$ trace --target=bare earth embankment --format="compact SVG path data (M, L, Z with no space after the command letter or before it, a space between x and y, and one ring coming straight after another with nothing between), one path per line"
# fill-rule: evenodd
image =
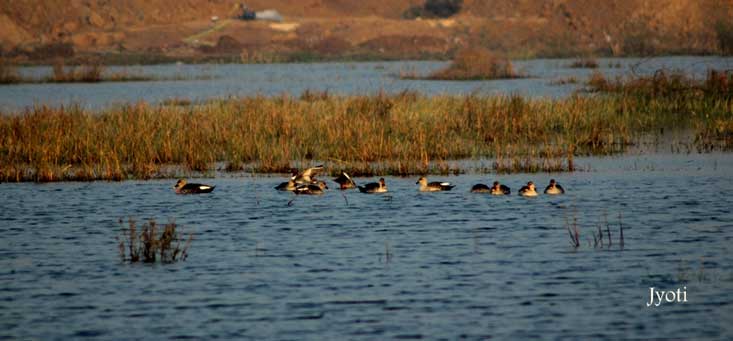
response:
M449 58L462 47L482 47L509 57L600 55L640 55L681 53L706 54L729 53L733 50L732 35L733 4L730 0L606 1L550 1L534 0L518 3L508 0L481 1L465 0L458 14L442 19L405 19L410 8L423 2L406 0L390 1L382 0L365 2L352 0L334 2L282 0L271 1L255 0L245 2L254 10L275 9L284 16L284 22L245 21L234 19L240 11L236 0L198 1L47 1L40 2L1 0L0 5L0 53L7 60L24 63L47 63L57 57L75 60L104 57L106 64L154 63L180 60L193 61L275 62L282 61Z

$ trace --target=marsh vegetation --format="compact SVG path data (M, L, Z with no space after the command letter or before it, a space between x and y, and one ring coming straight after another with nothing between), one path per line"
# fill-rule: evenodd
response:
M463 173L469 171L502 173L576 170L574 157L588 155L606 155L623 152L646 136L657 136L672 130L690 130L695 140L689 142L688 151L730 150L733 145L733 119L731 101L731 74L711 71L706 80L680 79L675 76L658 74L650 78L608 80L597 75L588 82L591 88L607 95L576 96L560 99L532 99L520 96L449 95L428 97L412 92L358 96L337 96L327 92L309 91L300 96L251 97L187 104L184 100L172 105L131 104L100 111L91 111L78 106L52 108L39 106L20 112L0 114L0 181L115 180L181 176L182 173L224 170L264 173L288 173L292 167L313 162L325 163L331 172L345 171L354 176ZM492 165L470 170L458 160L489 160Z

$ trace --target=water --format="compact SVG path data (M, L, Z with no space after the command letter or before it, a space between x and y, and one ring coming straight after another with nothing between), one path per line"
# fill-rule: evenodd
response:
M133 82L111 82L92 84L38 84L0 85L0 111L18 111L30 106L43 104L55 106L63 104L77 104L96 109L139 101L157 103L170 98L186 98L194 100L202 100L235 96L288 94L299 95L307 89L331 92L337 94L372 94L380 91L397 92L404 90L414 90L428 95L443 94L518 94L536 97L561 97L569 95L579 88L593 70L568 68L573 59L537 59L514 62L515 68L530 78L487 81L433 81L401 80L396 76L402 71L413 70L419 74L425 75L446 66L447 62L415 61L356 63L275 64L247 65L234 64L216 65L164 65L125 67L109 67L110 72L125 71L130 74L141 74L161 78L189 78L190 80ZM660 68L677 69L701 77L708 68L733 69L733 58L711 57L661 57L644 59L630 58L600 58L598 71L610 76L651 73ZM30 77L41 78L51 73L50 67L30 67L20 69L21 74ZM552 85L553 81L573 76L582 84Z
M211 195L175 196L172 187L175 181L142 181L32 184L0 184L0 339L166 339L170 338L283 339L314 340L419 338L442 339L607 339L638 338L730 339L733 335L733 265L732 258L733 157L729 154L652 155L577 160L591 171L559 174L518 174L497 177L514 190L512 196L498 197L467 193L472 184L490 182L495 176L464 175L442 178L458 185L452 192L418 193L414 178L387 177L388 195L371 195L331 189L322 197L298 197L271 189L284 179L277 177L253 177L197 179L218 186ZM129 217L156 218L160 224L174 218L184 231L196 233L187 261L166 265L125 264L119 260L115 238L120 230L117 219ZM531 179L543 187L552 176L568 190L566 196L522 198L515 194L520 185ZM650 287L671 290L686 288L688 302L646 308ZM590 245L591 232L606 215L614 243L601 249ZM581 245L577 250L571 247L564 219L579 221ZM619 248L619 223L624 224L624 248Z

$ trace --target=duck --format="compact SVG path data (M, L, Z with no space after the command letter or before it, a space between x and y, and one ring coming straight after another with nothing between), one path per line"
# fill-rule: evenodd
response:
M318 172L324 168L323 165L319 165L319 166L308 168L301 172L297 172L297 170L294 170L293 180L298 184L310 184L315 180L315 176Z
M299 185L295 188L294 193L300 195L302 194L307 195L319 195L324 194L324 189L329 189L326 183L321 181L317 181L312 183L308 184Z
M365 184L367 185L361 186L357 186L360 192L365 193L384 193L388 191L386 183L384 178L380 178L378 182L370 183Z
M340 175L336 178L333 179L333 181L339 184L339 189L344 190L349 189L356 188L356 184L353 180L347 173L342 171Z
M507 186L499 183L499 181L494 181L492 186L491 189L491 194L494 195L509 195L511 192L510 188Z
M432 182L428 183L427 179L424 177L420 177L416 184L420 184L419 190L422 192L444 191L448 191L455 187L453 184L452 186L450 182Z
M553 195L564 194L565 192L564 188L555 181L555 179L551 179L548 186L545 188L544 193L547 194Z
M283 182L276 186L275 189L281 191L294 191L297 187L293 177L291 179L286 182Z
M194 183L187 183L186 179L179 179L174 187L177 194L190 194L209 193L213 191L215 187L210 185Z
M531 197L539 196L538 195L534 184L531 180L526 185L520 188L519 193L520 196Z

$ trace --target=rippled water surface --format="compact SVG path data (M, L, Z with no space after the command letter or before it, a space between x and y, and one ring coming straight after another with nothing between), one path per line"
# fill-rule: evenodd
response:
M467 193L472 184L490 182L495 176L464 175L444 178L458 185L452 192L418 193L414 178L386 177L390 193L377 196L331 189L321 197L300 197L272 190L283 178L257 177L197 179L218 186L211 195L174 195L171 181L142 181L34 184L0 184L0 339L72 339L90 337L109 339L221 338L282 339L379 339L406 338L589 339L652 338L730 339L733 335L733 267L731 247L733 240L733 159L728 153L588 159L592 171L557 174L520 174L496 177L514 190L530 179L544 186L552 176L567 188L567 195L529 199L516 196L496 197ZM166 265L125 264L120 261L115 237L121 232L117 219L131 216L140 219L175 220L183 230L196 234L187 261ZM686 289L688 302L648 308L650 286L666 290ZM591 234L607 217L613 245L594 249ZM565 220L577 219L582 245L577 250L570 246ZM623 249L619 244L620 223L625 237Z
M238 64L212 65L163 65L128 67L108 67L109 72L122 72L134 75L146 75L161 79L181 78L175 81L109 82L90 84L38 84L0 85L0 110L13 111L38 104L56 105L73 103L95 108L144 100L155 103L172 98L182 98L200 100L233 96L290 94L299 95L307 89L325 91L337 94L366 94L380 91L397 92L404 90L414 90L428 95L441 94L520 94L528 96L557 97L567 96L577 90L592 72L596 70L610 76L638 74L649 74L659 69L678 70L700 77L710 68L724 70L733 68L733 58L709 57L660 57L656 58L599 58L599 69L582 69L570 68L573 59L541 59L517 61L513 62L515 69L529 77L519 79L484 81L436 81L402 80L396 76L402 71L414 72L423 76L446 66L447 62L415 61L356 63L273 64L243 65ZM21 68L21 73L27 77L42 78L52 73L50 67ZM575 77L580 84L552 85L554 81Z

